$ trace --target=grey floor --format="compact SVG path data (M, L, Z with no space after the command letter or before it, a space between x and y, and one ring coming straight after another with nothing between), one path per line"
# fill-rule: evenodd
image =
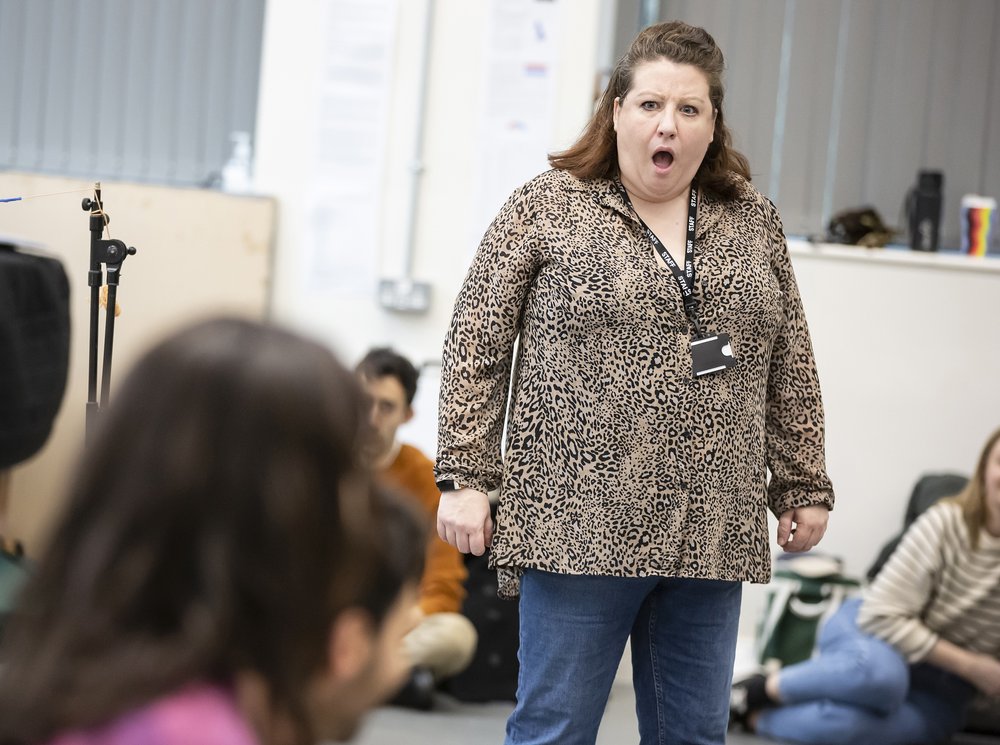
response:
M433 711L421 712L388 707L377 710L370 717L356 742L361 745L503 745L506 718L514 705L509 703L465 704L440 694ZM631 680L630 656L627 649L614 683L596 745L633 745L639 742ZM740 639L734 673L739 678L755 670L751 642ZM951 745L998 745L1000 738L960 734L952 740ZM747 733L729 733L728 745L775 743ZM873 745L867 742L856 745Z
M513 705L508 703L476 704L461 703L442 695L437 698L435 709L430 712L417 712L389 707L380 709L372 714L356 743L362 745L502 745L504 738L504 725ZM627 649L612 689L597 741L597 745L631 745L639 741L628 651ZM736 664L737 676L753 666L747 645L741 645ZM727 742L733 745L770 742L750 735L732 733Z
M513 705L501 703L478 705L460 703L445 697L439 697L434 711L424 713L384 707L373 714L357 742L362 745L502 745L504 737L504 724ZM598 745L627 745L637 743L638 737L631 684L623 680L615 682L597 741ZM734 745L769 742L747 734L731 734L728 741Z
M513 705L493 704L479 705L465 704L443 697L438 700L434 711L424 713L392 708L379 709L372 715L357 742L362 745L502 745L504 737L504 723ZM630 683L618 680L613 688L597 741L597 745L631 745L639 742ZM998 745L998 738L968 735L957 735L949 745ZM775 742L747 734L730 733L727 740L728 745L774 744Z

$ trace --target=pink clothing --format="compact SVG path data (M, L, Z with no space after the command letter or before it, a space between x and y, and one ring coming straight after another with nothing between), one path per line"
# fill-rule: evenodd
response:
M201 684L189 686L130 712L109 723L89 730L67 732L50 741L47 745L259 745L258 740L241 714L231 693L219 687Z

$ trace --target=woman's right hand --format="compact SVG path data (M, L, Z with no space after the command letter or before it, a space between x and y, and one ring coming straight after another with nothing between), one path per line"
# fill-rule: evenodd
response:
M961 677L989 697L1000 699L1000 661L990 655L973 651L953 643L943 638L939 638L929 652L925 661Z
M488 496L484 493L470 488L443 492L439 504L437 518L437 530L441 539L454 546L463 553L471 553L478 556L483 554L492 541L493 527Z
M967 679L977 688L991 698L1000 699L1000 660L985 654L976 654L969 667Z

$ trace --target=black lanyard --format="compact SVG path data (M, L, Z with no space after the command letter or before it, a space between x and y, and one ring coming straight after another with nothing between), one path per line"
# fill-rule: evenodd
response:
M698 302L694 292L696 275L694 259L698 197L696 184L692 183L690 193L688 216L686 230L685 263L683 271L678 265L662 242L645 223L635 210L623 185L619 182L618 187L624 200L632 209L636 217L645 230L656 251L670 270L677 282L680 290L685 312L693 327L697 339L703 336L698 319Z

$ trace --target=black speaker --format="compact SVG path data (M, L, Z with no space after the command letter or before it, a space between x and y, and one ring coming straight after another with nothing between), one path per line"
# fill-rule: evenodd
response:
M60 259L33 252L17 250L9 240L0 235L0 469L6 469L35 455L47 440L62 401L67 381L70 336L69 289L68 279Z

